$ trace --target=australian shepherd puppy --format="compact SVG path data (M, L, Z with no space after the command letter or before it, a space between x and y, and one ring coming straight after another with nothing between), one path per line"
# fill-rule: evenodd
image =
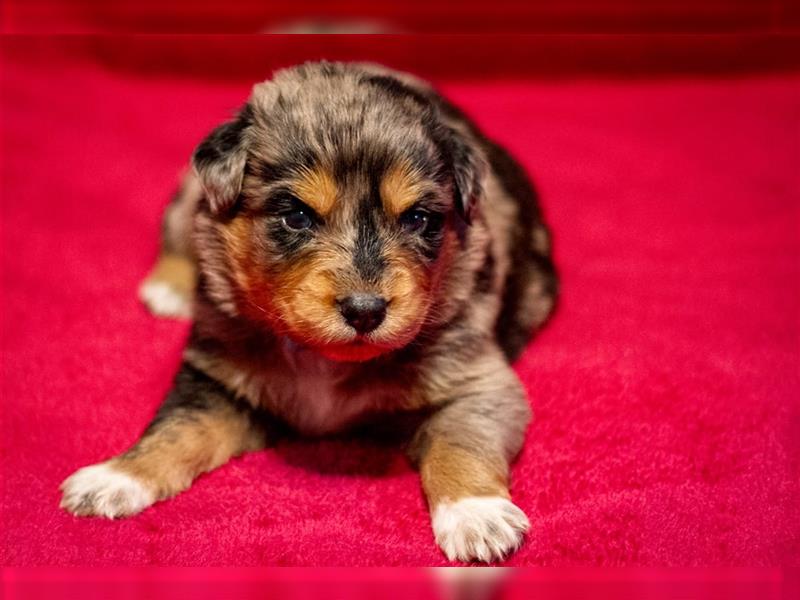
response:
M520 449L531 413L525 392L510 364L553 309L556 285L548 234L525 172L501 147L485 137L465 115L419 79L374 65L321 62L283 70L258 86L234 119L217 127L195 150L192 170L165 214L161 256L139 293L156 314L193 317L194 324L173 388L140 439L129 450L102 463L80 469L63 483L62 507L77 515L127 517L187 489L198 475L222 465L233 456L269 445L283 426L310 436L339 432L376 418L418 417L406 449L420 473L436 541L450 560L493 562L518 548L529 525L525 513L510 500L508 466Z

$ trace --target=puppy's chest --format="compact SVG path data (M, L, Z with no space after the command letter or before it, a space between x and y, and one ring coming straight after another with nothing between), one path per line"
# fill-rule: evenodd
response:
M222 383L236 395L281 418L302 433L313 435L332 433L343 429L365 414L403 407L404 392L391 382L375 382L360 384L358 377L350 366L333 363L311 352L291 351L281 360L266 361L264 365L253 364L243 365L229 360L187 353L187 359Z
M304 364L279 386L267 386L266 393L262 401L300 431L311 434L321 434L334 432L341 429L365 413L378 409L388 401L384 390L370 390L360 386L347 389L343 386L342 375L323 363L317 364Z

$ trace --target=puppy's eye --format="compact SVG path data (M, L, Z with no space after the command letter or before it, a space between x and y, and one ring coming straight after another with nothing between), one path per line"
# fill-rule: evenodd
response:
M292 232L306 231L314 228L323 222L313 210L288 190L280 190L266 200L265 211L269 215L287 231Z
M427 212L421 209L411 209L402 214L399 219L401 226L408 231L414 233L418 233L424 231L428 226L431 221L431 215Z
M312 228L314 224L314 220L307 209L303 208L296 208L282 217L283 224L289 229L293 231L300 231Z

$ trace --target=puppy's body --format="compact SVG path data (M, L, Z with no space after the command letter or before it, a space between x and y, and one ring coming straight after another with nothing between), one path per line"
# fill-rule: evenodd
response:
M528 520L508 498L508 465L519 449L530 414L524 391L509 364L552 309L556 289L547 231L541 220L533 192L520 166L422 81L375 66L317 63L279 72L272 81L259 85L235 121L217 128L194 154L195 173L189 175L166 214L161 258L141 292L153 312L194 316L195 323L174 388L140 441L122 456L78 472L65 482L64 506L75 513L124 516L187 488L195 476L242 452L263 447L273 436L265 415L276 417L301 433L316 435L341 431L377 415L415 413L421 417L408 452L420 469L438 543L451 559L494 561L519 545Z

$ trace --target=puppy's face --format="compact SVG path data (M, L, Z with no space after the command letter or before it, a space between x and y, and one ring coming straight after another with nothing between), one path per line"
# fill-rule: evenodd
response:
M308 65L279 73L272 82L259 85L237 120L216 130L195 153L195 165L206 187L210 211L216 218L219 248L238 312L336 360L366 360L410 343L435 311L440 278L459 250L459 229L466 226L468 206L477 190L477 166L467 144L443 124L431 99L393 79L341 65ZM213 262L201 259L201 263L219 269Z

